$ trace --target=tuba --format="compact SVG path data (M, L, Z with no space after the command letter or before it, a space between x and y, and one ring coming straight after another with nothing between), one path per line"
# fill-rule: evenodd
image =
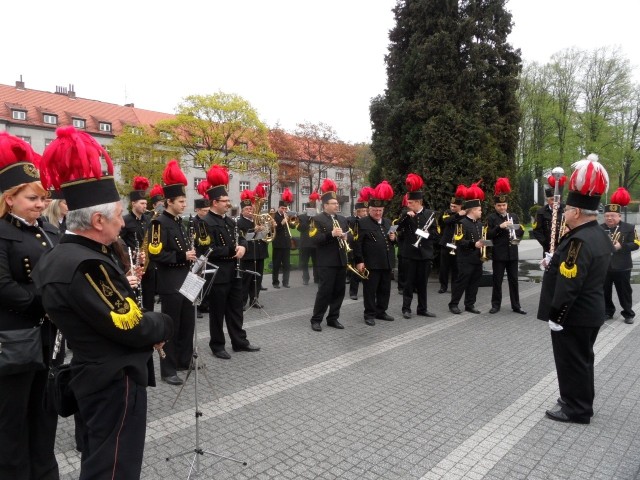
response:
M257 213L253 213L253 219L255 227L259 227L260 226L265 227L265 235L262 241L269 242L273 241L276 235L276 228L274 219L267 213L260 213L263 205L267 197L258 197L255 201L254 205L254 209Z

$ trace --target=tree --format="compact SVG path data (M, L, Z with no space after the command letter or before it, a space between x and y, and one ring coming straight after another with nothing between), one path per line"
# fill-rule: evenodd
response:
M390 35L391 44L386 58L388 79L386 92L372 100L370 110L373 127L372 146L377 165L371 174L372 180L388 179L397 192L404 192L404 179L409 172L421 174L427 182L426 198L433 207L445 207L457 184L485 179L485 188L491 188L495 177L514 175L520 113L516 92L521 65L520 54L506 42L511 29L511 15L504 9L505 0L406 0L398 3L394 9L396 24Z
M206 169L213 164L222 164L232 169L248 169L248 163L262 157L268 150L268 130L250 103L238 95L219 92L212 95L195 95L187 96L182 103L178 105L176 118L159 122L156 127L165 134L165 144L180 148L193 159L195 166Z
M311 192L320 187L323 177L326 173L331 163L336 156L334 150L334 145L338 140L335 130L328 125L321 122L316 124L307 121L302 123L297 124L297 128L294 133L299 143L298 156L297 158L299 166L299 177L307 180Z

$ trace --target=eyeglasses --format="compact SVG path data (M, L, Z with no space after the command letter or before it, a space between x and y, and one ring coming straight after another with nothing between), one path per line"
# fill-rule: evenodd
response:
M566 213L567 211L576 210L577 210L577 207L565 207L564 212Z

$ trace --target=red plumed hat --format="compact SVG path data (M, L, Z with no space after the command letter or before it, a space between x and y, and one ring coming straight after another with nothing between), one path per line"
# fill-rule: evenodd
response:
M128 194L131 201L143 200L146 196L146 190L148 189L150 182L146 177L140 176L135 176L132 183L132 191Z
M408 195L409 194L405 193L402 198L402 202L401 206L403 207L407 207L408 205Z
M186 196L186 192L187 178L180 168L178 161L172 158L167 164L163 172L162 177L164 185L163 188L165 200L182 196Z
M482 180L472 184L472 185L466 189L465 196L466 200L464 204L464 209L472 208L481 206L481 202L485 199L485 195L483 190L479 186Z
M369 186L365 186L360 190L359 195L357 201L360 202L365 203L369 201L372 197L374 194L375 189Z
M464 202L466 194L466 190L467 188L464 184L459 184L456 189L454 196L451 199L451 203L458 205L462 205Z
M208 192L209 199L216 200L223 196L229 196L226 187L229 182L229 174L227 168L219 165L212 165L207 172L207 180L210 186Z
M384 180L375 187L373 194L369 201L369 207L382 207L386 206L393 197L394 192L390 184L385 180Z
M494 203L508 203L508 195L511 191L511 187L510 184L509 179L505 177L497 178L494 189Z
M406 178L405 183L407 188L409 200L419 200L423 198L423 194L421 190L424 184L422 177L417 174L413 173L409 173Z
M289 188L285 188L281 196L282 200L285 204L289 204L293 202L293 195L290 189Z
M309 201L314 203L321 198L320 197L320 196L316 190L309 195Z
M326 178L321 185L321 189L323 193L321 197L323 205L333 199L337 199L337 184L333 180Z
M608 172L600 162L597 154L591 154L585 159L583 159L573 164L574 171L571 176L569 184L569 192L566 203L568 205L587 210L597 210L600 202L601 195L607 190L609 182Z
M40 177L37 170L40 162L40 156L36 154L28 143L19 138L4 132L0 132L0 190L5 191L15 186L40 180Z
M200 195L206 199L208 199L207 191L209 190L210 186L209 182L205 179L199 182L197 186L197 190Z
M93 206L120 201L120 197L113 178L113 164L107 151L88 133L76 130L72 125L56 129L57 138L45 149L42 159L41 168L45 173L42 178L47 189L52 185L56 190L61 189L70 211ZM102 174L106 169L106 175Z
M263 182L259 182L256 186L254 193L255 197L258 198L262 199L266 197L267 193L264 187L264 183Z
M249 189L246 189L241 192L240 197L241 203L240 201L240 206L243 207L252 206L254 199L254 195L255 195L254 191Z
M623 187L619 187L611 196L609 204L605 205L604 212L612 212L621 213L622 208L628 205L631 201L631 197L628 191Z

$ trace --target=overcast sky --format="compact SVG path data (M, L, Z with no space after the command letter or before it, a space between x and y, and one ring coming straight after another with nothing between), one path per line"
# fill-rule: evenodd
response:
M370 142L369 99L383 92L386 85L385 55L388 47L388 33L394 24L392 10L396 0L185 0L177 2L139 0L79 1L22 0L2 3L3 58L0 65L0 83L12 85L22 75L28 88L54 92L56 85L74 84L77 96L119 104L134 103L136 107L171 113L184 96L192 94L235 93L247 99L270 128L278 123L289 131L302 121L325 122L346 142ZM510 0L506 7L513 12L514 27L510 40L513 46L522 50L523 60L546 62L554 52L573 46L587 49L618 44L634 65L640 65L640 49L636 48L640 0Z

